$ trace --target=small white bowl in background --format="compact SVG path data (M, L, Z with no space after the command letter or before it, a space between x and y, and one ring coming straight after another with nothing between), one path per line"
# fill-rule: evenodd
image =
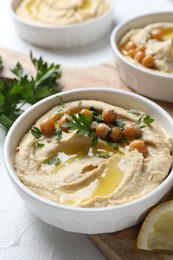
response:
M118 25L113 31L111 35L111 45L119 76L125 84L135 90L136 92L148 97L154 99L170 102L173 102L173 76L165 73L160 73L154 70L148 69L144 67L134 64L130 61L125 58L119 49L119 44L120 40L130 29L135 28L141 28L151 23L160 22L173 22L173 12L164 12L160 13L156 13L148 14L131 19L124 22Z
M20 181L15 172L14 165L14 158L18 144L23 136L38 118L53 107L57 105L57 96L62 96L64 102L84 99L93 99L102 101L128 109L137 108L153 117L156 121L162 125L173 138L173 121L170 115L158 105L151 101L139 95L125 91L108 88L87 88L63 92L46 98L32 106L21 115L12 126L6 137L4 148L4 153L5 165L11 181L14 187L30 210L41 219L47 223L67 231L89 234L94 234L112 232L124 229L137 224L144 218L149 209L162 199L171 189L173 185L173 169L169 174L165 180L156 188L145 196L125 204L101 208L77 208L70 206L63 205L45 199L33 192Z
M27 21L18 16L15 12L16 8L22 0L12 0L11 5L11 12L14 25L19 36L24 40L34 45L47 48L58 49L66 49L80 47L94 42L100 39L106 35L110 31L111 33L111 28L113 24L114 18L115 0L107 0L111 8L103 15L94 19L83 22L76 24L60 26L46 26Z

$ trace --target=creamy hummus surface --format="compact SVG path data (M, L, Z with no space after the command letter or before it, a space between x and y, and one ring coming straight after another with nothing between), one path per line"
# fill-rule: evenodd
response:
M119 46L121 51L125 56L125 57L135 64L140 65L138 66L143 66L161 73L167 73L173 76L173 44L172 40L173 36L173 23L161 22L163 23L156 23L150 24L142 28L138 28L132 29L125 34L120 41Z
M105 14L110 8L109 3L105 0L23 0L16 9L16 14L25 19L32 22L46 25L50 26L63 25L67 25L72 24L79 23L96 18Z
M123 204L141 197L153 190L162 183L169 173L172 165L172 139L162 126L149 116L142 112L134 109L128 111L120 107L113 106L100 101L90 100L82 100L62 104L52 109L38 120L24 136L20 142L16 150L15 161L15 168L18 176L22 183L35 193L47 199L59 203L79 207L105 207L115 205Z

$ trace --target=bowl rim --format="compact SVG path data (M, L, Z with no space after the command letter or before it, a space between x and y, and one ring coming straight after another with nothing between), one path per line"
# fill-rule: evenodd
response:
M69 95L72 93L80 92L81 93L85 92L100 91L105 91L117 93L131 97L136 98L150 105L157 110L161 111L161 114L166 117L169 123L173 125L173 120L170 114L160 106L153 101L152 101L147 98L135 93L124 90L110 88L108 87L102 87L98 88L81 88L73 90L69 90L49 96L38 102L33 105L21 114L16 120L13 124L6 136L4 146L4 155L3 157L7 173L10 178L17 187L28 196L40 203L46 204L46 206L64 210L65 211L85 213L88 212L92 213L107 212L132 207L140 204L144 201L156 194L162 189L172 180L173 184L173 167L168 175L161 184L151 191L145 195L139 198L123 204L111 206L96 208L86 208L76 207L68 205L64 205L44 198L37 194L32 191L20 181L16 174L11 161L10 160L10 152L9 154L10 141L15 130L15 129L22 119L33 111L33 110L46 102L49 102L54 99L58 96Z
M124 57L119 50L118 45L118 43L116 39L116 35L119 31L119 30L123 29L123 27L128 25L128 23L135 22L136 20L136 23L138 19L143 19L141 18L147 19L154 16L155 17L162 15L173 15L173 11L165 11L163 12L152 12L147 14L141 15L136 16L127 20L122 22L115 27L112 32L110 38L110 43L113 50L116 54L123 62L132 67L137 71L139 71L143 73L147 73L152 76L155 76L161 78L173 79L173 75L169 75L168 73L163 73L158 71L158 72L153 70L153 71L151 70L133 63ZM151 22L147 22L146 20L146 24L148 24ZM130 26L129 31L131 28ZM157 22L152 22L155 23ZM122 34L121 37L123 36ZM159 23L159 20L158 21ZM173 24L173 21L172 22Z
M82 23L77 23L65 25L53 25L55 26L50 25L38 24L31 21L31 22L24 19L17 15L13 7L13 2L14 4L15 0L11 0L10 7L10 11L13 18L22 24L26 25L27 26L31 26L32 28L39 29L45 29L53 31L56 30L66 30L71 29L69 30L81 28L97 23L101 20L107 17L113 12L114 12L115 6L115 1L113 0L107 0L109 3L110 7L107 12L100 16L86 21L80 22ZM19 0L21 1L23 0Z

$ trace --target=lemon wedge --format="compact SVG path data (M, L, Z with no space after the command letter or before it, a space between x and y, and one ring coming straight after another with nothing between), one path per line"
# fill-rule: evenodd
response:
M173 200L168 200L170 201L165 202L154 208L153 208L144 221L138 235L137 242L137 248L147 250L172 250L173 252Z

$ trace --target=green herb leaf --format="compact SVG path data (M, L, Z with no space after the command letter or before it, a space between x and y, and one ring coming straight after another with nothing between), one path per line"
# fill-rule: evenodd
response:
M131 109L127 111L130 113L135 114L137 115L140 114L140 111L137 109Z
M138 128L142 128L140 129L147 127L144 125L143 125Z
M61 76L60 69L60 65L50 64L49 66L41 57L38 59L34 58L31 51L30 56L31 60L36 69L36 76L32 77L28 75L25 75L22 65L18 62L15 67L11 69L11 70L15 77L12 81L8 80L4 80L4 79L0 81L0 126L7 132L13 123L17 118L19 116L23 113L23 107L26 103L33 104L43 98L59 92L63 89L59 85L57 81ZM2 64L2 59L0 59L0 68Z
M109 154L105 154L107 155L99 155L99 159L100 158L106 159L111 157L111 155Z
M97 145L98 141L98 137L97 137L95 132L91 132L89 135L89 136L91 139L91 147L95 147Z
M37 140L32 143L39 149L44 147L46 145L42 143L39 143Z
M141 122L144 116L144 114L136 121L134 122L139 125Z
M145 123L146 124L150 124L154 122L155 120L148 115L144 115L146 116L143 118L143 120Z
M118 150L119 149L119 145L115 143L109 142L106 143L114 148L112 149Z
M14 68L10 70L12 71L11 72L17 76L19 80L22 78L23 74L23 68L19 62L18 62Z
M41 137L42 135L42 134L39 128L37 127L32 127L31 130L31 134L37 139Z
M62 138L62 130L58 127L57 126L55 132L56 140L61 140Z
M122 128L125 124L125 123L119 120L115 120L114 123L114 125L120 128Z
M101 115L94 115L94 116L93 120L99 123L104 122Z
M50 158L45 160L44 163L50 165L57 165L61 162L60 158L56 155Z
M77 134L80 135L87 135L91 140L91 146L93 147L97 145L98 141L98 137L97 137L95 132L92 132L91 127L91 117L89 116L83 115L85 114L78 113L78 115L71 115L73 122L69 121L62 126L69 127L70 130L77 130Z

